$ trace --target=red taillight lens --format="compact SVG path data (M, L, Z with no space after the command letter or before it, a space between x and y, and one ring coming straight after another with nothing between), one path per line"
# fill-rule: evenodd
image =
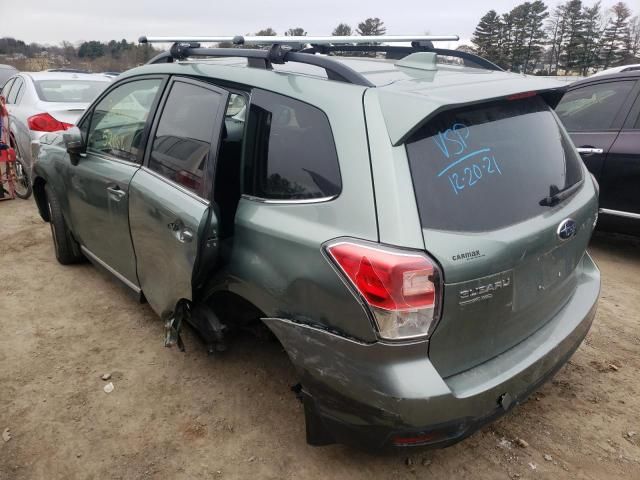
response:
M54 118L48 113L41 113L28 118L27 122L30 130L44 132L54 132L68 129L74 126L71 124L62 122Z
M528 92L524 92L507 96L506 99L510 101L518 100L535 96L538 93L534 91L530 91Z
M424 254L409 252L392 248L345 241L328 245L326 250L351 283L371 307L377 322L380 335L392 339L409 338L428 334L434 319L434 314L439 293L439 276L436 264Z

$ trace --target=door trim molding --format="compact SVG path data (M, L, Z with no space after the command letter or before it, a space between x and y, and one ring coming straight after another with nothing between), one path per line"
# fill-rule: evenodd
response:
M87 256L92 262L96 263L103 268L113 275L131 289L137 294L141 294L141 288L132 282L115 270L85 247L81 245L80 248L83 254Z
M601 208L600 207L599 212L599 213L634 219L640 220L640 215L639 213L635 213L616 210Z

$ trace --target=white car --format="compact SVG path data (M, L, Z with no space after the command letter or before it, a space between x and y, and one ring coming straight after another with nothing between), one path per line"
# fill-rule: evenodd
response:
M627 65L610 68L596 73L591 76L591 77L623 72L629 71L640 70L640 64L630 64L632 65Z
M31 187L29 177L39 149L39 138L45 133L69 129L76 122L88 106L106 87L113 80L105 75L71 72L25 72L17 73L6 82L0 94L5 97L10 119L10 141L16 150L18 181L17 189L22 196L29 196Z

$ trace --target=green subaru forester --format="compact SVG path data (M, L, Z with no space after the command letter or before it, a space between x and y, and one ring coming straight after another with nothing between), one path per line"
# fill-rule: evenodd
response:
M271 48L203 48L192 39L176 39L171 51L119 76L68 131L44 135L34 172L34 193L42 218L51 224L56 256L63 265L86 259L111 273L166 321L168 344L177 341L181 321L193 325L211 349L223 350L228 332L263 324L278 338L296 368L300 383L293 388L304 403L308 443L318 445L339 442L370 449L413 446L443 446L456 442L513 407L556 372L579 346L594 319L601 275L586 250L597 218L597 187L552 109L562 95L562 86L547 80L506 72L471 54L434 48L427 37L411 37L412 47L362 43L359 36L335 45L335 39L270 38ZM267 39L233 37L234 44L265 43ZM408 37L385 37L391 43ZM355 50L357 57L337 56Z

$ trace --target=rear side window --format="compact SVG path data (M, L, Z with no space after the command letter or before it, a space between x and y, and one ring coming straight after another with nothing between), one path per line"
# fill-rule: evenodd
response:
M559 126L548 106L538 96L525 99L491 103L475 107L448 111L438 115L418 131L406 144L412 177L422 225L426 228L451 231L489 231L520 222L549 210L539 202L549 195L572 186L582 179L581 161Z
M188 83L177 82L173 85L161 115L155 136L149 161L149 168L195 193L201 196L205 195L204 172L210 149L222 95L209 89Z
M280 200L314 199L338 196L341 190L341 180L337 155L332 133L327 117L321 110L296 100L269 92L257 90L252 94L248 126L247 151L245 170L245 193L261 198Z
M634 85L635 81L622 81L618 82L610 82L586 86L566 93L556 108L556 112L568 130L573 132L578 131L606 130L611 128L617 115Z
M40 80L34 82L37 94L40 100L47 102L82 103L91 103L109 84L109 82L103 81L73 80Z

